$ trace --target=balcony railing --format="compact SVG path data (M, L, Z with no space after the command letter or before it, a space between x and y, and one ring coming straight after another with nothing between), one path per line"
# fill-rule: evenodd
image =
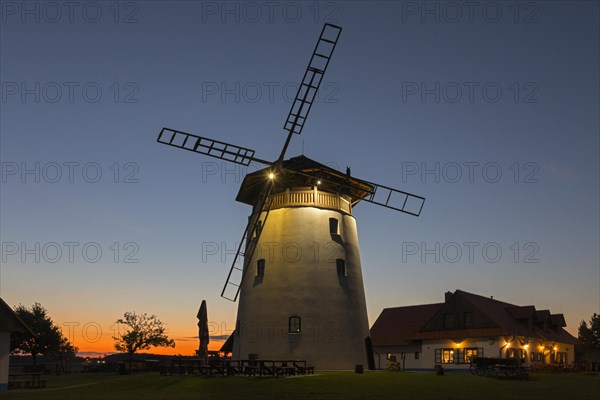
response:
M273 201L271 208L272 209L294 206L312 206L331 209L340 210L351 215L351 205L350 201L346 196L320 191L316 188L312 189L311 188L301 189L295 188L297 189L288 189L284 192L272 195ZM268 204L269 202L264 203Z

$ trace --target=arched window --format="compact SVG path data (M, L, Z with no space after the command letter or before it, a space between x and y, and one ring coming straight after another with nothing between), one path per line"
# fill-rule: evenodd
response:
M335 235L339 235L339 228L338 223L339 221L335 218L329 218L329 226L330 234Z

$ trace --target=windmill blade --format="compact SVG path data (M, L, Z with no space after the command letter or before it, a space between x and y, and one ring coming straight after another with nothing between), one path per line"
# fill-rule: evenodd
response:
M374 186L372 193L363 199L365 201L415 216L419 217L425 202L425 197L416 195L389 187L362 180L363 182Z
M269 198L274 181L270 180L266 187L261 201L254 206L254 210L245 229L241 239L227 278L220 296L235 303L238 298L244 276L249 265L270 212L273 201L273 197ZM241 268L236 265L240 256L244 258ZM264 218L261 222L260 217L263 211L266 211Z
M344 178L342 174L337 172L332 174L319 171L317 175L312 175L311 173L294 170L285 170L291 173L303 175L307 178L306 185L314 185L319 181L319 187L325 190L336 192L343 192L350 193L353 198L357 199L356 202L361 200L418 217L423 209L425 198L414 194L364 180L348 176Z
M322 31L316 46L314 50L292 106L283 128L290 133L300 134L312 105L338 40L342 28L338 26L330 24L325 24Z
M164 127L160 132L157 139L157 142L190 151L229 161L235 163L247 166L253 161L269 165L273 163L254 157L255 151L250 149L215 140L176 130Z

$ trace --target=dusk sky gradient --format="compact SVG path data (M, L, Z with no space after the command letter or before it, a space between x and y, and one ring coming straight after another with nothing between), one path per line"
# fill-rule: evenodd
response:
M357 221L370 325L385 307L442 302L444 292L459 289L565 315L569 331L576 335L579 322L600 311L599 118L599 2L593 1L475 2L471 11L463 2L359 1L321 2L216 2L186 1L80 2L70 18L67 7L45 8L45 2L1 2L0 49L2 182L0 200L2 255L0 293L9 305L41 303L71 337L82 352L111 352L111 325L128 310L158 315L177 342L176 353L189 354L197 347L196 311L206 298L212 335L226 335L233 329L237 305L219 296L251 208L234 200L245 172L238 166L155 143L161 127L169 127L250 148L261 158L275 160L285 140L283 125L324 21L344 27L319 94L301 136L293 137L287 157L301 154L344 171L350 165L353 176L421 195L428 199L419 218L362 202L353 210ZM21 175L23 168L35 169L39 164L39 183L34 173ZM72 261L65 242L76 242ZM103 250L100 259L94 262L96 248ZM23 3L34 11L22 15ZM124 262L131 252L136 263ZM75 172L70 183L68 165ZM56 180L57 164L63 176Z

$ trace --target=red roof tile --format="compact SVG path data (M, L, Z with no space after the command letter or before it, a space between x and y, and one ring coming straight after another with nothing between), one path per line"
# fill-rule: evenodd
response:
M536 311L534 306L519 306L490 298L462 291L457 289L446 301L451 301L454 296L459 296L478 310L493 322L491 325L456 329L424 329L425 325L440 313L446 303L390 308L384 309L370 330L374 346L385 346L400 345L424 339L462 339L472 337L507 336L521 336L531 338L538 338L551 341L574 344L578 341L564 329L564 316L560 314L551 315L548 310ZM550 328L543 330L533 324L531 326L524 321L530 318L534 323L537 318L542 321L547 320L555 325L556 331Z
M384 309L371 328L371 337L374 346L384 346L404 344L412 341L414 336L431 317L439 310L443 303L390 308Z

